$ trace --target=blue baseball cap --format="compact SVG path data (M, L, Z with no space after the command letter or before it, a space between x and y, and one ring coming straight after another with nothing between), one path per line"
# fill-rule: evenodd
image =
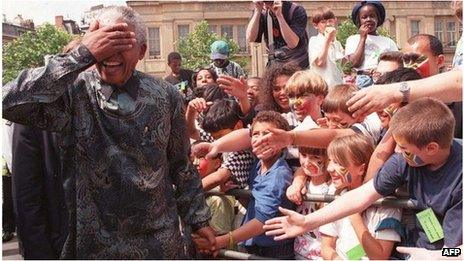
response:
M228 58L229 54L229 46L225 41L220 40L213 42L213 43L210 48L211 48L211 53L210 58L213 60L219 59L223 59L224 60Z

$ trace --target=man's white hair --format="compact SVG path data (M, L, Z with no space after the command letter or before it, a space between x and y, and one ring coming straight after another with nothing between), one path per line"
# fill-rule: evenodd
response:
M135 31L137 42L140 44L146 44L146 28L145 24L139 14L129 7L125 6L109 6L99 10L98 9L95 19L99 21L99 27L115 24L119 20L126 22L126 23L135 27Z

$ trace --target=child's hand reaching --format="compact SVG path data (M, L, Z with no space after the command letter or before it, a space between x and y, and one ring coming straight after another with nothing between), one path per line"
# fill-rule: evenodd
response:
M298 184L292 184L287 188L286 195L289 200L298 205L301 205L303 200L302 195L306 194L307 190L306 186L301 186Z
M208 107L212 105L212 102L205 102L207 101L203 98L195 98L188 103L188 109L193 109L197 112L200 113L207 109Z
M280 212L285 215L284 216L271 219L266 221L262 229L266 230L266 235L270 236L274 236L274 241L283 240L289 238L293 238L304 233L305 232L314 229L306 224L305 216L294 211L279 207Z
M328 128L328 124L327 119L326 117L324 117L317 119L316 122L319 126L319 127L324 128Z

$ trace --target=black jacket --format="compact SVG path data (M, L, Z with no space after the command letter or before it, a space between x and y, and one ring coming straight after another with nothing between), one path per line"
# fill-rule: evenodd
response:
M17 232L23 251L25 259L59 259L62 248L68 234L68 218L64 197L61 174L61 163L59 149L57 144L58 134L44 131L34 127L15 124L13 135L13 157L12 166L13 188L13 198L17 220Z

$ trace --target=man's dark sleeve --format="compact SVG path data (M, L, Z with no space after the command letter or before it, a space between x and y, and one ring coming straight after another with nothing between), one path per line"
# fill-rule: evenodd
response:
M388 159L380 169L374 178L374 187L379 194L383 196L388 196L394 193L396 189L406 182L405 177L406 173L404 173L406 170L407 164L403 158L400 154L395 153Z
M296 35L300 37L300 41L306 32L307 20L307 15L305 9L301 6L297 6L295 9L293 16L291 21L286 20L289 26Z
M16 214L17 230L18 236L22 244L25 259L57 259L59 256L54 252L50 236L51 230L49 226L58 224L49 224L45 191L45 185L44 160L40 146L39 137L35 128L16 124L14 126L12 149L13 159L12 164L13 192Z
M171 130L169 138L167 156L169 163L169 174L176 188L175 194L179 215L185 223L192 226L193 231L209 225L208 222L210 218L210 212L205 200L201 180L196 169L189 161L190 144L187 132L185 117L185 108L180 93L171 86L166 86L171 98Z

